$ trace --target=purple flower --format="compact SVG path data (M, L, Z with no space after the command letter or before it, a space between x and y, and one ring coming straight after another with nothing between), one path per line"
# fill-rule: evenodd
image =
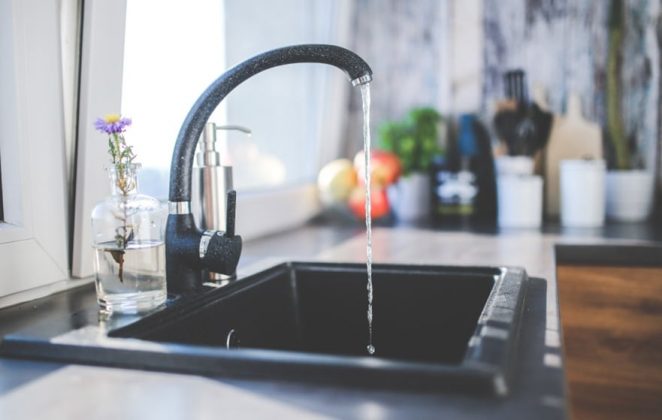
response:
M110 114L102 118L97 118L94 124L96 129L101 132L104 132L108 134L116 134L124 132L126 129L132 122L130 118L124 118L117 114Z

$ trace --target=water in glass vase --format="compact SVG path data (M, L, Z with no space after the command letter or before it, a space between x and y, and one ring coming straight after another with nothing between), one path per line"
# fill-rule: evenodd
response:
M99 243L95 247L95 258L97 299L102 310L107 312L134 313L144 312L157 307L165 302L167 294L166 289L165 264L165 247L163 241L143 241L129 242L126 249L118 248L115 241Z

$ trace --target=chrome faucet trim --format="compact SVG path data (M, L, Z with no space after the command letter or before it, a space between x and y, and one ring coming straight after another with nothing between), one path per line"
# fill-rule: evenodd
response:
M169 202L168 205L169 210L169 214L187 214L191 213L191 205L189 201L180 201L178 202Z
M370 74L366 74L364 75L359 77L355 79L351 80L351 83L354 87L366 84L372 81L372 75Z

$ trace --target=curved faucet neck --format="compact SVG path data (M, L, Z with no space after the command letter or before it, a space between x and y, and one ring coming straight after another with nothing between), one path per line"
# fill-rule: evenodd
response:
M200 96L189 112L180 130L175 146L171 166L169 200L174 203L191 201L191 176L196 146L207 121L220 102L236 87L254 75L270 68L287 64L300 63L320 63L332 65L344 70L354 85L369 83L372 78L372 71L366 62L353 52L338 46L318 44L285 47L269 51L247 60L230 69L213 82Z

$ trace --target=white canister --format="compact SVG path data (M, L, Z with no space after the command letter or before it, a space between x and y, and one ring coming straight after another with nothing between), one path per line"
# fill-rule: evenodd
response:
M542 200L543 182L541 176L497 175L498 213L498 223L500 227L509 228L537 228L541 226L542 218Z
M560 165L560 194L561 222L564 227L599 227L604 225L605 215L605 180L606 168L604 160L561 160Z

